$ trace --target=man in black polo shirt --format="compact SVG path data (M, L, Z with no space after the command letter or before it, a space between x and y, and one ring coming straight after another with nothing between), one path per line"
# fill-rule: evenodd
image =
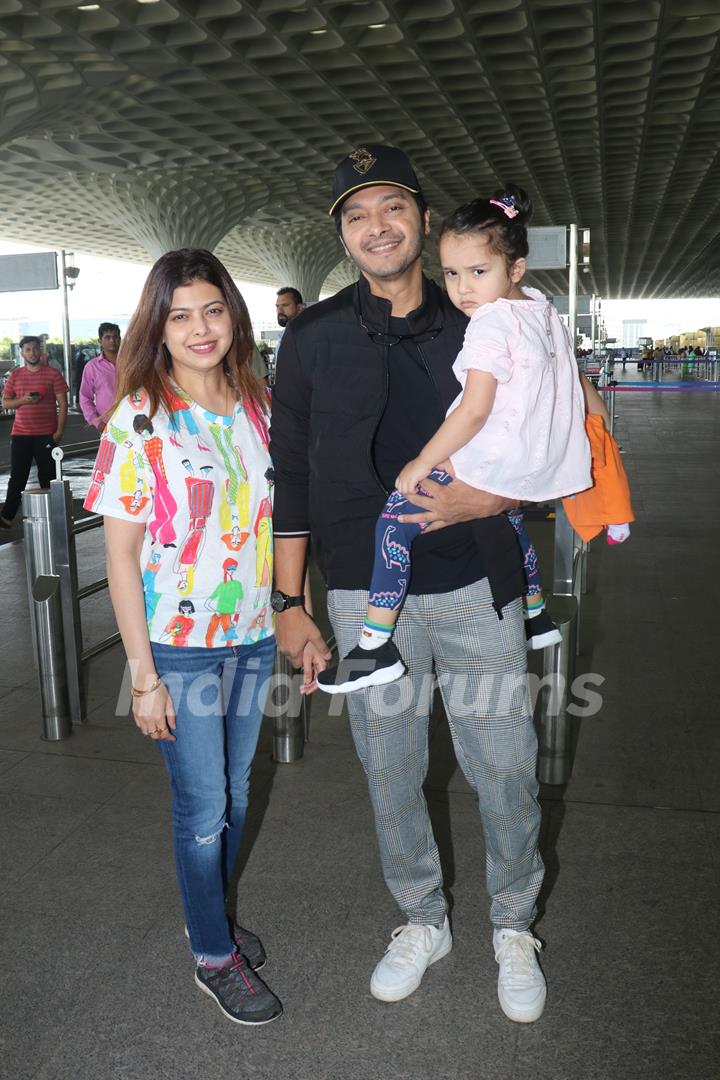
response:
M540 1017L547 989L535 955L539 945L530 930L544 869L537 846L540 821L535 771L537 747L525 684L526 650L521 601L524 586L519 545L503 512L514 504L456 481L446 487L427 481L431 498L414 497L430 525L414 544L412 577L395 636L409 673L395 684L352 693L347 700L355 744L367 776L385 882L407 919L373 972L370 992L381 1001L398 1001L415 991L428 967L452 948L439 859L422 790L426 771L433 668L437 674L459 763L478 796L486 846L486 866L500 1004L508 1017L523 1023ZM462 342L467 319L422 272L421 256L430 216L407 156L395 148L367 145L352 152L335 170L332 209L345 249L361 271L358 282L298 316L285 330L273 399L271 447L275 472L275 606L278 645L305 674L306 692L329 659L327 647L301 602L308 537L328 586L328 609L342 657L356 643L366 612L376 519L398 472L432 436L460 389L451 369Z

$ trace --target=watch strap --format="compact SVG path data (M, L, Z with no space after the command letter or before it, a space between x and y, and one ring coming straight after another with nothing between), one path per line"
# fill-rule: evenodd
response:
M300 606L304 603L305 599L304 594L297 596L286 596L285 601L285 608Z

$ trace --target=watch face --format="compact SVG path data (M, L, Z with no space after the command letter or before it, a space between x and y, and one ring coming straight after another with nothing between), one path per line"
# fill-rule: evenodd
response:
M273 610L277 612L280 612L284 610L286 605L286 597L281 591L272 591L270 599L270 604Z

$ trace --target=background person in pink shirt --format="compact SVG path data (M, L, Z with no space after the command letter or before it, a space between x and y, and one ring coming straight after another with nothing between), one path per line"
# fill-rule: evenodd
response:
M101 348L101 354L86 364L83 372L79 395L80 408L86 421L97 428L99 432L103 432L109 415L115 402L116 363L121 340L120 330L117 324L105 322L98 327L98 335Z

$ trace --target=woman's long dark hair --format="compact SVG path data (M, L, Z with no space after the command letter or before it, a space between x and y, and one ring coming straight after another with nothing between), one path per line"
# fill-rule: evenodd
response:
M166 253L153 265L143 288L139 302L126 331L117 360L116 392L118 402L143 387L149 398L149 416L153 417L161 405L170 413L170 355L163 341L164 329L171 307L175 289L200 280L218 287L229 310L233 331L233 340L223 363L231 387L242 400L254 404L261 414L267 410L267 395L250 368L254 344L251 323L245 302L225 267L211 252L201 249L182 249Z

